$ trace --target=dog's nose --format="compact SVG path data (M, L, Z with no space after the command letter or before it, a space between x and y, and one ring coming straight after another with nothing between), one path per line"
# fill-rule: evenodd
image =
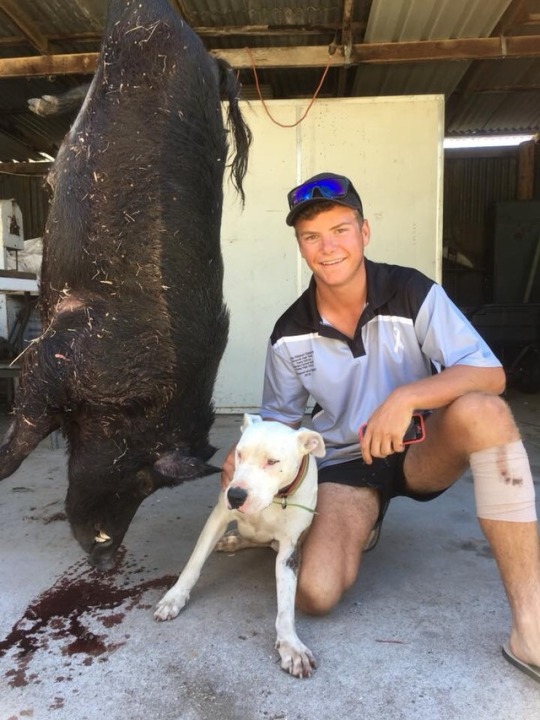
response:
M241 507L245 501L247 497L247 493L244 489L237 487L231 487L227 493L228 502L231 509L237 509Z

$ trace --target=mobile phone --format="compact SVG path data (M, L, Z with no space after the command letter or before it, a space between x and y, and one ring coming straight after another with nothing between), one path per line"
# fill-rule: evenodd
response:
M417 443L423 441L425 437L425 425L423 416L419 414L414 414L403 438L403 444L405 445ZM363 438L367 424L363 424L360 428L359 436L361 441Z

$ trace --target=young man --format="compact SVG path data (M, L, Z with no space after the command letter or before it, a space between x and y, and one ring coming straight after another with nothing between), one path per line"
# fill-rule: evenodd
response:
M390 499L401 494L421 501L431 500L452 485L470 465L473 474L477 514L498 566L512 612L512 629L502 654L511 662L540 682L540 553L533 482L527 456L508 405L498 396L505 388L504 370L490 349L438 285L414 269L371 262L363 255L371 235L359 195L348 178L323 172L290 191L287 224L294 227L300 252L313 274L309 289L278 319L268 346L261 416L299 427L310 395L314 399L313 426L325 439L328 454L320 461L318 510L304 544L297 598L298 607L311 614L327 614L356 579L366 544L373 543ZM403 440L414 413L424 416L425 440L405 446ZM231 476L234 460L232 453L225 462L222 483ZM359 427L366 426L360 443Z

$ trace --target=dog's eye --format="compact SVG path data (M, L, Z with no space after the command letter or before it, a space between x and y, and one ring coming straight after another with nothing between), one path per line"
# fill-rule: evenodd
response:
M267 465L273 466L279 463L279 460L275 459L273 459L269 458L267 461Z

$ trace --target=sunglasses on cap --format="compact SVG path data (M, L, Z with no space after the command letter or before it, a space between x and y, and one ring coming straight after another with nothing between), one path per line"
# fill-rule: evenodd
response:
M291 190L287 195L289 206L291 210L299 204L315 197L322 197L330 200L343 198L347 196L350 186L348 178L341 176L335 176L335 177L319 179L304 183Z

